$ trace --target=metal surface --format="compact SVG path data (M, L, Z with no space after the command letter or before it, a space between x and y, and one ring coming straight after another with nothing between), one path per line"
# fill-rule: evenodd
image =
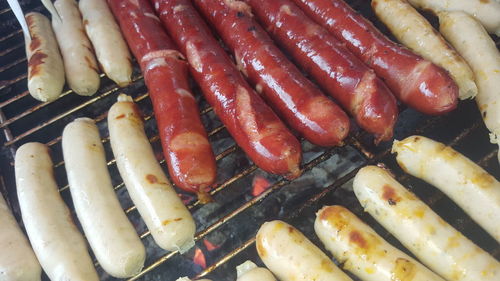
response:
M292 224L302 231L317 245L321 245L313 231L315 212L324 205L341 204L347 207L376 229L380 234L401 249L405 249L363 210L352 193L352 179L358 169L367 164L382 163L393 171L401 182L412 190L446 220L483 248L499 258L500 246L452 202L434 187L403 173L390 153L390 142L374 147L370 136L354 129L343 147L321 148L302 140L304 155L302 166L304 174L293 182L264 172L253 165L235 143L194 86L199 101L203 122L217 158L218 173L216 186L211 192L215 202L205 205L200 204L192 195L178 191L193 215L197 224L196 246L186 254L165 251L156 246L130 199L118 173L110 147L106 119L107 110L116 100L118 93L122 92L133 96L144 113L147 133L161 163L165 167L151 105L140 71L136 64L134 74L134 83L126 88L118 88L102 74L100 91L91 97L81 97L66 89L61 98L51 103L40 103L31 98L26 87L26 63L22 33L6 2L2 1L0 5L0 128L3 132L0 136L0 191L6 196L19 222L20 216L15 190L13 159L16 148L23 143L34 141L45 143L51 147L55 173L63 197L73 211L65 173L60 141L63 127L74 118L86 116L96 120L102 137L114 186L123 208L139 233L147 249L147 258L144 270L131 280L175 280L180 276L200 277L205 276L214 280L235 280L235 266L249 259L261 265L254 246L255 233L263 222L275 219L282 219ZM488 142L488 133L473 101L463 101L457 110L445 116L435 117L425 116L410 109L403 109L395 130L395 138L400 139L413 134L421 134L451 145L499 178L500 170L496 156L497 148ZM385 29L376 21L369 7L369 1L347 1L387 33ZM44 11L38 1L20 1L24 11ZM254 194L253 185L266 183L270 186L259 194ZM194 262L193 257L201 252L205 259L206 267ZM102 280L115 280L105 272L95 263Z

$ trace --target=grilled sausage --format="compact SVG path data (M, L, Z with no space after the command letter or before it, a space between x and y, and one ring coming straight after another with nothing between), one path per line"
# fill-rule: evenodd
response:
M109 0L108 2L118 21L126 39L142 69L152 102L165 157L171 177L176 185L186 191L198 193L200 200L204 201L208 199L206 195L207 188L213 184L216 178L216 162L205 129L202 125L196 100L190 91L188 79L188 65L184 58L175 48L174 44L164 31L148 0L126 1Z
M500 224L498 224L498 218L500 218L500 183L494 177L489 174L479 166L452 148L445 145L422 136L412 136L400 141L394 141L392 148L392 152L397 154L396 159L398 163L406 172L427 182L435 186L454 201L480 225L498 241L500 242Z
M277 281L272 274L267 268L257 267L252 261L248 260L240 265L236 267L237 273L237 277L236 281Z
M17 150L15 158L15 173L18 198L23 220L29 240L40 263L45 272L51 280L94 281L99 280L92 261L88 252L86 242L74 223L69 210L60 196L56 182L53 175L53 164L46 145L38 143L28 143L23 145Z
M411 192L407 190L392 177L387 171L375 166L368 166L361 169L355 177L353 185L355 194L363 208L391 233L422 262L445 279L456 281L493 281L500 280L500 263L443 220Z
M191 66L191 73L200 86L205 97L237 143L257 166L268 172L283 175L289 178L294 178L300 175L301 171L299 167L301 156L301 147L298 141L275 114L249 85L216 40L189 0L175 0L169 1L153 0L156 10L169 33L185 55Z
M30 45L26 46L26 50L28 61L28 88L31 95L36 99L43 102L52 101L56 99L61 95L64 84L64 66L50 22L44 15L36 12L31 12L26 15L26 19L31 37Z
M491 138L492 142L498 143L500 136L500 54L495 44L491 38L480 24L470 16L462 12L456 12L444 13L439 13L440 30L446 39L451 43L470 65L475 75L479 91L476 100L484 121L491 134Z
M500 36L500 4L498 0L408 0L412 5L420 9L429 10L437 14L441 11L462 11L472 16L484 26L489 33Z
M443 279L406 254L389 244L372 229L347 209L341 206L324 206L317 214L314 226L316 233L322 242L338 261L344 264L344 268L360 278L362 281L383 281L406 280L435 281L445 281Z
M92 46L84 30L80 13L77 4L74 0L55 0L54 5L60 17L53 16L52 21L52 25L62 54L67 81L71 89L77 94L87 96L93 95L99 89L100 80L97 63L93 53Z
M86 33L91 41L101 68L108 77L121 87L123 87L131 83L132 69L131 58L126 43L114 18L109 8L104 0L79 0L79 7L81 12Z
M128 96L120 95L117 102L111 108L108 114L108 123L111 145L117 164L120 173L130 196L151 233L155 241L161 248L172 251L177 250L183 252L194 245L195 224L189 212L173 189L157 160L144 130L142 118L138 108Z
M97 127L91 119L85 118L79 118L68 124L63 131L62 144L66 170L72 198L78 218L82 226L88 241L98 261L105 271L111 275L118 278L130 277L138 273L144 265L145 257L145 250L134 228L124 213L113 189L107 166L104 150Z
M349 129L349 120L346 114L333 102L325 96L308 80L298 70L277 47L260 25L252 19L252 15L247 12L251 9L243 2L239 1L211 0L199 0L194 2L202 13L216 28L226 44L232 49L237 65L264 98L279 115L294 129L310 141L318 145L327 146L338 145L347 136Z
M445 40L431 25L425 18L421 15L405 0L372 0L372 7L377 16L389 29L396 38L402 43L418 54L448 71L450 75L458 85L459 89L459 97L462 99L473 98L477 93L477 87L474 81L474 74L470 68L464 60Z
M458 87L450 77L443 69L416 55L407 49L400 46L391 41L362 16L341 0L294 0L304 11L335 35L340 40L359 58L370 67L374 69L377 75L382 78L399 100L421 112L434 115L446 113L457 107Z
M352 54L326 30L312 21L290 0L265 1L261 0L245 0L252 6L253 12L278 43L291 54L295 61L308 71L323 88L342 105L345 110L353 116L360 127L376 135L376 141L388 140L392 137L393 129L397 116L397 109L396 100L382 81L376 77L375 73Z
M24 234L18 225L15 218L10 211L2 195L0 193L0 250L0 281L37 281L41 280L41 267L29 243Z
M264 223L259 230L257 234L256 241L257 252L264 263L281 281L308 281L312 280L321 281L329 281L334 280L345 281L352 280L343 272L316 246L295 228L282 221L274 221Z

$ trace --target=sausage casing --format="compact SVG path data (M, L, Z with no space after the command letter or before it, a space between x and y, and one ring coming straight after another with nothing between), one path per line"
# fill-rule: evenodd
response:
M447 280L460 281L495 281L500 279L500 263L443 220L411 192L407 190L399 183L385 170L376 166L368 166L361 169L355 177L353 185L355 194L364 209L392 234L424 264Z
M130 196L151 233L155 241L161 248L172 251L176 250L185 251L194 245L195 224L191 215L172 187L156 158L145 132L141 114L137 106L128 96L120 95L118 102L113 105L108 114L108 125L111 145L117 164L120 173Z
M105 271L111 275L118 278L130 277L140 272L144 264L146 254L145 249L134 228L124 213L114 191L108 169L104 148L102 144L98 129L93 120L88 118L78 118L66 126L63 132L62 143L65 165L73 203L79 220L91 247L98 261Z
M476 18L486 29L490 33L500 36L500 3L496 0L408 0L412 5L421 9L433 11L436 14L442 11L446 11L450 12L455 11L462 11Z
M208 0L199 0L194 2L199 9L218 31L226 44L231 48L236 60L236 64L263 97L287 124L313 143L324 146L339 145L349 132L349 120L347 116L334 102L330 100L317 88L288 60L258 23L254 20L249 12L250 8L242 1Z
M417 261L391 245L378 235L374 230L364 223L346 208L336 205L336 206L324 206L317 214L314 226L316 233L322 242L338 261L344 264L344 268L357 276L364 281L383 281L406 280L433 281L445 281L443 279L422 265Z
M427 182L435 186L449 197L456 203L500 243L500 224L498 224L498 218L500 218L500 183L483 169L469 159L452 148L445 145L422 136L412 136L400 141L394 141L392 148L392 152L397 154L396 159L398 163L406 172Z
M236 267L237 273L237 277L236 281L276 281L276 280L272 273L268 269L256 266L252 261L249 260Z
M310 241L300 232L292 226L282 221L271 221L263 224L257 233L256 242L257 251L264 264L282 281L308 281L312 280L321 281L330 281L332 280L349 281L353 280L342 271L316 246Z
M469 64L474 72L478 89L478 94L476 100L484 121L491 134L491 140L496 143L499 141L500 135L500 54L494 42L481 25L475 19L463 12L444 12L439 13L440 31L449 42L453 45Z
M94 55L92 46L84 30L82 19L75 0L55 0L54 5L58 13L59 17L53 16L52 25L62 54L67 81L71 89L77 94L87 96L93 95L98 89L100 84L100 80L97 63Z
M26 50L28 61L28 88L31 95L36 99L44 102L56 100L61 94L64 84L64 68L62 59L57 42L48 18L41 14L36 12L31 12L26 15L26 19L31 37L30 46L26 46Z
M175 0L169 1L153 0L155 8L168 32L177 45L185 55L191 66L191 74L200 86L207 101L213 106L214 110L236 142L256 165L268 172L283 175L289 178L294 178L302 174L299 166L301 158L301 149L300 144L296 138L262 99L248 84L226 53L212 35L211 31L192 5L190 0Z
M456 108L458 101L458 87L445 70L413 53L407 49L398 45L390 40L384 35L371 23L342 0L294 0L302 9L344 43L349 50L375 71L377 75L381 77L399 100L421 112L434 115L446 113Z
M23 220L29 240L40 263L45 272L51 280L94 281L99 280L96 270L88 252L86 242L74 223L68 208L63 201L59 193L57 185L53 175L53 163L49 155L48 147L40 143L26 143L17 149L15 159L15 172L18 198Z
M390 30L395 37L402 43L416 53L447 70L459 87L459 97L462 99L473 98L477 93L477 87L474 81L474 74L468 65L464 60L445 40L431 25L425 18L421 15L405 0L372 0L372 6L377 16Z
M104 0L80 0L79 5L86 33L91 41L96 53L97 59L104 73L112 80L121 87L123 87L131 83L132 70L131 57L127 45L113 16L109 8Z
M0 193L0 249L2 249L0 252L0 281L41 281L41 267L28 241L16 221L2 195Z
M353 116L361 128L376 135L376 141L388 140L392 137L394 125L396 121L398 112L395 98L384 83L378 78L373 71L346 49L344 45L331 35L328 31L311 20L290 0L265 1L261 0L246 0L252 7L252 11L263 25L271 34L275 40L279 44L294 58L295 62L301 65L322 87L326 91L349 113Z

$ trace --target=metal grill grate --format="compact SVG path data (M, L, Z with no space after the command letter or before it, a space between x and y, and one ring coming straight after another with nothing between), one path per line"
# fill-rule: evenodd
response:
M116 100L118 93L123 92L132 96L144 113L147 133L161 163L165 167L151 105L140 71L135 65L133 85L119 89L105 76L101 74L101 89L92 97L79 97L67 89L59 100L51 103L39 103L30 97L26 87L26 62L22 34L7 4L4 0L0 5L0 128L4 132L0 137L0 186L18 219L20 215L15 190L13 159L16 147L26 142L35 141L46 143L51 147L56 176L62 196L74 214L65 174L60 141L63 128L69 121L82 116L93 118L99 127L115 189L124 209L140 235L147 249L146 266L142 272L130 280L174 280L180 276L207 276L215 280L235 280L235 266L250 258L260 264L254 245L256 231L263 222L274 219L284 219L300 229L317 245L321 245L313 232L314 213L323 205L342 204L366 221L394 245L404 248L363 210L352 193L352 179L358 169L367 164L383 163L392 170L403 184L411 189L446 220L484 249L500 258L499 244L491 238L451 201L433 187L403 173L397 166L390 152L390 143L384 143L377 147L371 145L371 137L361 132L352 132L344 147L320 148L302 140L304 155L302 176L293 181L265 173L252 164L234 142L194 85L201 110L202 120L209 133L209 138L216 155L218 168L217 185L211 192L216 202L202 206L192 195L181 192L181 196L193 214L197 224L196 245L194 249L183 255L176 252L167 252L156 246L129 197L119 176L110 147L106 119L107 110ZM421 134L451 145L472 159L498 178L500 170L496 157L496 147L488 142L487 132L473 101L462 102L457 110L445 116L428 117L406 108L402 111L395 132L395 138L400 139L412 134ZM383 26L375 20L367 1L351 0L350 4L365 15L387 34ZM252 184L256 178L264 178L271 186L257 196L252 195ZM20 1L24 11L43 11L38 1ZM206 259L206 268L192 262L195 249L203 252ZM96 263L101 280L116 280L104 272ZM496 38L497 46L500 40Z

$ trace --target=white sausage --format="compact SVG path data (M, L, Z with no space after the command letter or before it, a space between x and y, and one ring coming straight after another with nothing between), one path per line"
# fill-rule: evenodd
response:
M81 16L77 4L74 0L55 0L54 5L61 19L55 16L52 17L52 24L63 58L67 81L71 89L77 94L87 96L93 95L99 89L100 80L97 63L93 51L92 46L84 31Z
M276 280L273 275L268 269L260 267L257 267L253 262L248 260L242 264L236 267L237 273L237 281L276 281Z
M10 211L2 195L0 194L0 264L0 281L37 281L41 280L41 267L29 243L24 234L18 225L15 218Z
M117 24L105 0L79 0L79 7L83 18L83 22L86 32L94 47L97 58L103 70L107 76L121 87L123 87L131 83L132 67L130 53Z
M70 123L65 127L62 138L62 144L66 170L72 198L78 218L82 226L91 247L98 261L105 271L111 275L118 278L130 277L138 273L144 265L145 257L145 249L136 231L124 213L114 191L108 170L104 150L98 130L92 119L86 118L79 118Z
M407 190L392 177L387 171L375 166L368 166L361 169L355 177L353 187L356 196L365 210L390 232L423 263L441 276L450 281L500 281L500 264L494 258L477 246L442 219L412 193Z
M479 166L452 148L448 147L443 144L421 136L412 136L400 141L394 141L392 148L392 152L397 154L396 160L404 171L427 182L435 186L449 197L456 203L480 225L498 241L500 242L500 183L492 176Z
M98 277L88 251L85 240L75 225L68 209L60 196L56 182L53 175L53 164L46 145L38 143L28 143L23 145L17 150L15 158L15 172L18 198L22 216L28 236L34 251L43 269L52 281L99 281Z
M185 251L194 245L195 223L190 213L171 186L162 168L157 161L148 139L145 133L142 118L138 108L128 96L120 95L117 102L111 108L108 114L108 122L111 144L121 176L133 201L151 233L155 241L161 248L171 251L176 250Z
M303 234L293 227L284 222L276 220L277 221L267 222L262 225L257 234L256 241L257 252L264 263L277 277L280 281L308 281L312 280L319 281L333 281L331 280L345 281L352 280L343 272L316 246L306 238Z
M470 65L475 75L477 84L479 91L476 100L486 125L491 133L491 140L498 143L500 136L500 54L494 42L481 25L471 17L461 12L439 13L440 31L445 37L458 51ZM500 13L496 15L500 18Z
M344 268L360 278L362 281L383 281L406 280L433 281L445 281L443 279L403 252L389 244L372 229L358 218L346 208L337 205L323 207L317 214L314 227L317 235L325 246L339 262L344 263Z
M500 36L500 2L497 0L494 1L490 0L408 0L412 5L420 9L430 10L437 14L441 11L462 11L476 18L486 29L490 33Z
M31 95L36 99L44 102L56 100L61 94L64 84L64 67L55 36L48 18L41 14L36 12L31 12L26 15L26 19L31 36L31 40L30 44L26 46L26 50L28 62L28 88Z
M398 40L416 53L447 70L450 75L459 87L459 96L461 100L465 99L472 98L477 95L478 90L474 79L474 75L471 69L464 60L445 40L431 25L425 18L421 15L405 0L372 0L372 6L377 16L390 30Z

